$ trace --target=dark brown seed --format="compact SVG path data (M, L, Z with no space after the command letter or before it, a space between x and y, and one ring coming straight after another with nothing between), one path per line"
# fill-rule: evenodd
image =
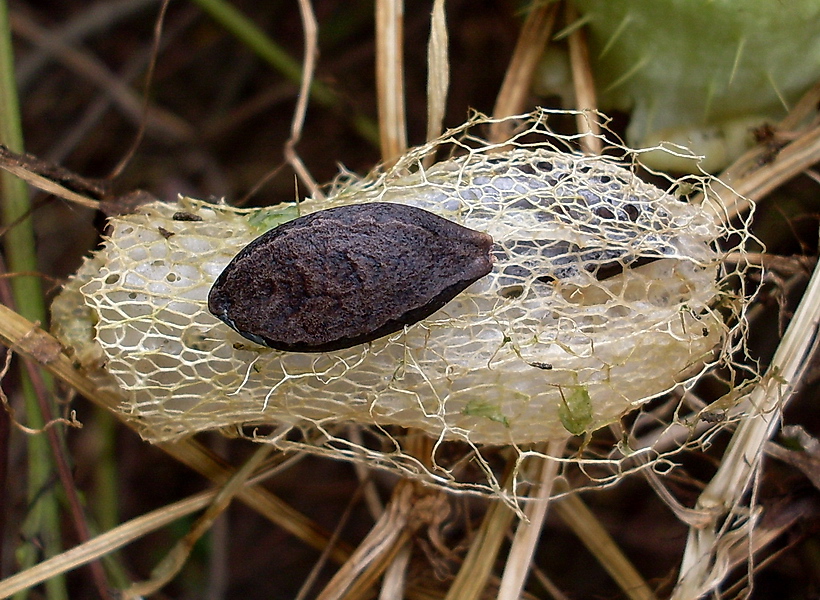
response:
M399 204L375 202L331 208L295 219L266 232L238 253L213 284L208 299L209 310L246 338L279 350L314 352L337 350L378 339L431 315L476 280L492 270L492 238L421 209Z
M181 221L198 222L203 220L203 217L188 212L182 211L178 211L172 216L172 220L177 221Z

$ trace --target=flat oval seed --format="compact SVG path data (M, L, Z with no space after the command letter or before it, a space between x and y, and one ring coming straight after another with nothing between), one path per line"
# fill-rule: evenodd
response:
M492 238L421 209L394 203L375 202L327 209L289 221L265 233L239 252L215 281L208 296L209 311L246 338L274 349L303 352L321 352L346 348L380 338L431 315L476 280L492 271Z

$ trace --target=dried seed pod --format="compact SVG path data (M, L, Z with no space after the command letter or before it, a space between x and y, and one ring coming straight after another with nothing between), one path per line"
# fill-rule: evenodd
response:
M327 209L298 218L266 232L239 252L216 280L209 293L208 310L246 338L276 349L303 352L322 352L346 348L380 338L423 319L445 305L470 284L492 271L492 237L415 207L383 202L374 202Z

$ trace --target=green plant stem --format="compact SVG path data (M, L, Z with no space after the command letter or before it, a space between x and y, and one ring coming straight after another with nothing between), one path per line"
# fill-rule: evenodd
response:
M59 506L55 495L48 490L54 467L48 441L45 435L33 435L27 439L28 459L28 486L29 510L21 531L24 536L42 546L47 556L61 552ZM4 225L12 225L6 232L3 240L10 272L33 272L37 270L34 232L31 218L23 218L30 211L30 200L25 183L4 171L0 179L2 193L2 220ZM8 16L8 6L4 0L0 0L0 142L18 153L24 148L14 74L14 64ZM35 275L14 277L11 283L14 300L20 314L33 321L45 322L46 313L41 282ZM43 427L43 420L33 384L23 369L21 375L27 422L33 428ZM34 544L28 543L18 548L17 557L22 567L30 566L37 560L38 550ZM49 599L68 598L64 580L60 577L47 581L46 588Z

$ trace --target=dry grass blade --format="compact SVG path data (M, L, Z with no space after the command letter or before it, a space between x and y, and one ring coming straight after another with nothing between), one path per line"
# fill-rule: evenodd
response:
M0 167L33 186L46 192L75 203L79 205L94 209L98 209L100 204L99 201L78 193L70 189L50 178L41 174L33 172L26 166L4 156L0 162Z
M376 5L376 59L377 95L379 114L379 125L382 159L388 164L399 157L407 149L407 140L404 97L403 44L403 0L377 0Z
M367 591L379 576L387 570L402 553L402 550L417 530L425 526L431 526L447 512L447 497L440 491L431 492L409 481L401 481L396 486L387 509L350 558L341 568L322 592L317 596L317 600L332 600L365 596ZM393 569L402 567L401 561Z
M559 460L542 460L537 485L524 510L526 518L519 521L502 578L498 596L498 600L515 600L521 597L530 570L530 565L534 563L536 546L543 528L550 499L559 467ZM566 446L565 439L546 444L545 452L547 456L561 456Z
M212 526L216 518L226 510L234 497L265 458L273 451L273 447L264 446L257 449L250 459L245 462L225 484L214 497L213 501L206 511L194 524L186 535L175 544L153 571L150 579L146 581L135 583L122 593L124 599L136 599L146 595L155 594L176 576L188 558L195 544Z
M736 545L732 540L739 530L749 536L757 519L740 504L758 472L764 446L778 425L782 410L802 382L802 378L817 349L820 326L820 268L816 268L808 287L764 377L749 395L749 412L738 427L714 477L699 497L696 508L711 516L710 526L690 529L686 551L682 562L679 582L672 597L677 600L698 597L720 584L728 568L727 554ZM728 512L729 516L722 528L717 525Z
M732 217L747 212L752 204L763 198L779 186L820 161L820 123L815 122L803 130L799 130L800 123L813 112L820 98L820 82L802 97L791 112L774 129L771 139L765 139L741 156L718 177L727 188L720 193L722 203L727 207L727 213Z
M96 404L112 411L121 400L114 394L101 391L94 382L74 368L72 361L61 350L61 346L57 340L40 328L38 324L32 323L4 305L0 304L0 340L9 348L32 358L41 364L54 375L81 394L92 399Z
M535 5L528 14L519 36L514 53L510 60L501 89L498 94L493 112L494 117L499 119L521 113L524 109L526 99L529 95L535 71L554 26L558 8L557 1ZM504 121L499 121L491 125L488 140L499 143L511 138L511 123Z
M306 183L309 194L316 194L320 188L296 152L295 147L301 138L312 84L318 55L318 25L309 0L300 0L299 4L305 38L304 47L305 56L303 62L302 77L296 110L294 112L290 136L285 145L285 157L302 182Z
M480 527L471 543L470 548L459 570L446 595L446 600L468 600L482 598L496 561L499 549L506 538L506 534L515 515L512 509L500 501L495 501L490 504ZM512 482L507 481L506 485Z
M602 142L600 138L601 129L597 114L597 100L588 47L583 27L576 27L571 30L568 39L571 67L576 100L576 108L585 112L575 117L578 130L583 136L579 141L583 151L590 154L599 155L602 151ZM571 25L578 20L578 12L573 2L567 2L566 7L566 14L567 20Z
M446 107L449 82L448 36L444 0L435 0L432 13L430 36L428 46L428 72L427 95L428 110L427 141L433 140L441 134Z
M210 490L166 506L126 522L80 545L42 562L31 568L0 581L0 597L5 598L34 586L42 582L107 555L147 534L206 507L217 494L217 490Z
M407 540L399 549L392 561L385 572L383 583L380 592L379 600L388 600L405 596L407 573L407 569L412 555L413 545L411 540Z
M560 516L571 528L597 558L599 562L607 571L627 597L633 600L654 600L655 596L650 587L622 552L594 515L585 505L578 495L569 495L556 504L556 510Z
M765 143L756 147L743 156L731 167L720 176L721 181L732 187L733 194L727 194L724 201L731 214L739 214L748 210L749 201L756 202L770 193L779 186L820 161L820 124L806 131L780 149L773 149Z
M60 344L49 334L5 306L0 305L0 340L10 348L36 360L45 368L79 393L98 405L117 414L116 408L122 400L119 396L100 389L97 384L75 368L71 359L62 353ZM315 548L321 549L325 547L329 536L305 517L267 491L257 487L242 489L238 494L239 498L267 518ZM190 438L171 443L160 444L159 447L179 461L219 484L225 483L234 473L234 469L224 463L203 446ZM350 552L343 547L337 547L331 556L338 562L343 562Z
M268 491L258 487L252 487L239 491L237 497L262 515L312 547L322 550L327 546L330 536L313 522ZM205 447L192 440L185 439L178 442L158 444L159 447L179 461L185 464L216 483L222 484L234 474L234 468L225 464ZM345 561L351 552L348 546L339 543L331 552L331 559L340 563Z

